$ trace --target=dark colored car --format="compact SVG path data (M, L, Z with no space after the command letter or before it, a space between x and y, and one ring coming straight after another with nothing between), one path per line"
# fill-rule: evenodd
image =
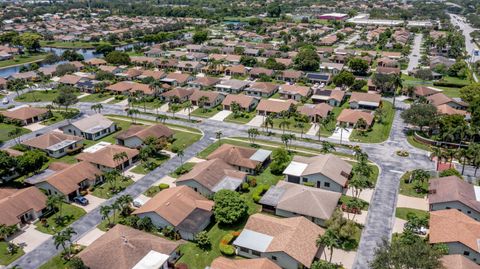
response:
M73 201L83 206L85 206L89 204L88 198L87 200L86 198L82 196L78 196L74 198Z

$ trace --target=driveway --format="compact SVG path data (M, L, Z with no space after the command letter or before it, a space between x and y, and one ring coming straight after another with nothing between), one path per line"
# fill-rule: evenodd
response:
M160 105L159 111L162 112L168 112L169 107L168 104L168 103L163 104L161 107Z
M36 131L37 131L47 126L45 125L44 125L39 122L35 123L33 123L22 127L25 128L33 132Z
M318 125L316 124L312 124L311 128L305 133L308 135L316 136L318 132Z
M397 203L397 207L401 207L410 208L427 211L429 210L429 206L427 198L419 198L407 196L399 194Z
M23 247L24 252L28 253L29 252L33 250L45 241L49 239L51 235L43 233L35 229L35 225L31 224L25 229L13 238L8 241L10 241L18 245Z
M77 244L83 245L84 246L88 246L91 244L105 233L106 232L104 232L97 228L94 228L94 229L87 233L78 240L77 239Z
M142 164L139 161L138 163L130 168L126 171L125 172L125 176L130 177L131 177L134 182L135 182L142 178L144 175L132 172L132 170L137 166Z
M328 137L331 139L346 141L349 141L349 138L353 130L352 128L343 129L343 134L341 128L339 128L337 127L333 133L332 136Z
M184 115L188 116L189 112L189 110L185 108L185 109L181 110L176 114L178 115ZM197 106L193 106L191 110L190 109L190 113L197 109L199 107Z
M356 254L356 251L345 251L341 249L334 249L332 257L332 261L333 263L342 264L344 269L352 269ZM325 257L323 253L322 254L322 259L326 258ZM329 255L329 251L327 249L327 256Z
M198 163L206 161L204 160L206 159L202 159L197 157L193 157L186 162L194 163Z
M106 200L92 195L90 194L88 194L84 197L89 200L89 204L85 206L80 205L77 203L72 203L72 205L76 206L85 210L87 213L92 211L93 210L105 201Z
M249 121L246 125L250 126L261 127L264 121L264 116L259 115L255 116L251 121Z
M232 113L232 111L227 110L223 110L214 115L209 119L217 121L222 121Z
M172 177L167 175L168 176L165 176L159 180L154 183L153 185L158 185L162 183L168 184L170 187L174 187L176 186L174 182L177 179Z

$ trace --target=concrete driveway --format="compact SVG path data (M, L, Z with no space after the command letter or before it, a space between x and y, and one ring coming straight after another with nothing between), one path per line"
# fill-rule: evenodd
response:
M261 127L264 121L264 116L258 115L256 116L255 116L252 120L247 123L248 126Z
M397 207L402 207L416 209L425 211L429 211L429 206L427 198L419 198L407 196L400 194L399 193L397 203Z
M104 232L97 228L94 228L94 229L87 233L79 239L77 240L77 244L83 245L84 246L88 246L91 244L105 233L106 232Z
M33 132L41 129L47 126L42 124L38 122L37 123L33 123L22 127L25 128Z
M169 107L168 104L169 103L166 103L162 105L159 109L160 112L168 112Z
M51 235L43 233L35 229L35 225L31 224L18 234L16 236L9 240L10 241L22 247L23 247L24 252L28 253L29 252L33 250L45 241L49 239Z
M72 203L72 205L76 206L85 210L87 213L92 211L93 210L105 201L106 200L92 195L90 194L88 194L84 197L89 200L89 204L85 206L80 205L77 203Z
M180 110L177 114L179 115L183 115L188 116L189 112L189 110L185 108L185 109ZM193 106L191 110L190 109L190 113L197 109L199 107L197 106Z
M171 177L167 175L168 176L165 176L153 184L154 185L158 185L162 183L168 184L170 187L174 187L177 185L173 182L177 179L172 177Z
M348 128L343 130L343 134L341 129L337 127L333 133L332 136L328 137L331 139L346 141L349 141L349 138L353 130L352 128Z
M223 110L219 112L211 117L209 118L212 120L218 121L222 121L232 113L232 111L227 110Z
M311 128L305 133L308 135L316 136L318 132L318 125L316 124L312 124Z

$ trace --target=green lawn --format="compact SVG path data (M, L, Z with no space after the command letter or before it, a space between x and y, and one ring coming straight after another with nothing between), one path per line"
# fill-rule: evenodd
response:
M295 120L293 117L289 117L288 120L289 125L285 127L285 130L288 131L301 133L302 131L301 129L295 126L296 121ZM283 130L280 125L283 120L282 118L274 118L273 121L273 128ZM310 128L312 124L310 123L305 123L305 126L303 130L303 133L306 133Z
M342 195L339 202L342 203L342 204L347 202L347 201L355 199L354 197L346 195ZM362 210L368 210L369 204L368 202L359 198L356 198L362 202Z
M8 265L19 258L20 257L25 254L23 250L20 248L18 249L16 253L12 254L8 253L8 243L4 241L0 241L0 265Z
M220 110L217 110L217 108L206 109L202 108L197 108L197 109L191 112L191 116L203 117L204 118L209 118L217 114Z
M196 164L197 163L186 162L188 163L184 163L181 167L180 165L176 170L169 174L169 176L174 177L172 178L177 178L181 176L183 174L179 174L178 175L177 170L180 171L179 169L184 169L186 172L184 174L189 172Z
M0 143L1 141L5 141L15 138L13 137L9 137L8 134L11 131L17 128L19 128L21 131L22 132L18 135L20 136L24 134L32 132L28 129L24 128L9 124L1 123L0 124ZM18 137L17 135L16 137Z
M267 167L266 169L259 174L257 175L249 175L248 178L251 179L256 179L257 185L261 184L272 185L276 185L278 181L279 181L285 178L284 177L283 175L275 175L271 173L270 167Z
M174 136L173 134L174 142L168 146L167 150L171 150L175 148L179 149L183 149L190 146L191 145L201 139L202 135L200 134L195 134L188 132L174 130Z
M336 107L332 108L333 120L328 123L325 127L323 126L322 125L320 130L321 131L320 135L323 137L328 137L332 135L335 130L336 126L336 120L342 110L349 107L349 103L347 102L345 102L342 106Z
M431 147L430 146L416 141L414 138L413 132L410 131L407 135L407 140L409 144L417 148L427 151L431 151Z
M44 233L50 234L54 234L59 231L68 226L72 223L77 220L81 217L87 213L84 210L76 206L70 204L64 203L61 210L61 214L65 219L63 225L57 225L54 218L58 216L59 212L57 212L51 215L46 219L47 221L48 227L46 227L39 221L35 223L37 230Z
M61 269L70 268L71 263L69 262L71 261L67 261L62 258L61 254L58 254L53 257L47 262L38 268L41 269ZM83 246L75 245L76 246L72 246L73 250L72 249L73 253L78 253L85 248ZM61 251L61 246L60 249Z
M429 86L443 90L443 93L448 96L452 98L459 97L459 92L460 88L449 87L437 86L433 86L433 82L431 81L424 81L420 79L402 74L403 83L404 87L406 87L410 85L416 86L417 85L422 85ZM444 76L443 81L460 84L467 85L471 83L468 80L462 79L456 77Z
M123 130L127 130L132 124L132 123L128 121L118 120L112 119L112 121L116 123L118 131L102 138L98 140L94 141L90 140L84 140L84 144L85 148L98 143L102 141L109 142L107 143L115 144L116 140L115 137L118 133L119 132Z
M163 101L156 99L154 99L151 101L144 102L140 101L136 101L136 100L132 102L133 106L134 106L141 110L145 108L147 109L151 109L160 108L164 103Z
M383 105L386 109L386 114L383 123L374 122L372 130L368 131L363 134L357 130L353 131L350 136L350 141L356 142L371 143L379 143L387 140L389 136L393 121L395 112L391 103L386 101L382 101Z
M396 217L405 220L407 220L407 215L411 213L416 215L417 217L424 218L428 218L429 214L427 211L409 208L398 207L400 208L396 208L396 212L395 213Z
M73 118L74 117L79 114L79 111L76 109L68 109L67 111L63 110L56 110L52 111L53 116L43 121L42 122L43 125L51 125L64 120Z
M136 167L131 170L131 172L144 175L149 173L149 172L153 170L169 159L169 157L170 156L161 154L161 155L154 157L152 157L148 159L148 163L150 163L150 166L145 163L139 163Z
M114 95L113 94L105 93L96 93L83 97L78 100L81 102L88 102L95 103L104 101L110 98L114 97Z
M0 68L5 68L10 66L21 65L33 62L41 61L41 60L45 59L45 58L47 54L45 53L37 53L39 54L35 54L29 55L31 54L21 55L15 55L13 59L2 61L0 61Z
M424 198L426 196L426 192L418 192L415 188L415 182L409 183L406 182L410 176L411 172L407 172L401 177L400 182L400 188L399 193L403 195L408 196L420 198ZM428 181L425 181L422 186L423 186L423 189L428 190L428 185L429 187Z
M97 197L105 199L108 199L114 196L117 193L113 193L110 191L111 183L107 182L104 183L95 187L91 194ZM121 178L116 179L116 187L122 189L122 190L134 183L133 179L127 178L123 178L119 177Z
M242 114L239 117L235 118L234 113L232 113L224 119L225 122L229 122L241 124L245 124L252 120L256 113L257 112L253 111L251 112L246 112Z
M52 102L59 94L60 93L56 90L49 90L45 91L31 91L23 94L17 97L15 97L15 101L24 102ZM77 91L73 93L78 96L81 94Z
M63 42L65 41L41 41L40 43L42 47L68 48L77 49L81 48L86 49L92 49L101 44L105 44L112 45L111 43L102 41L97 42L79 41ZM120 43L116 45L124 45L128 43L126 42L118 42Z

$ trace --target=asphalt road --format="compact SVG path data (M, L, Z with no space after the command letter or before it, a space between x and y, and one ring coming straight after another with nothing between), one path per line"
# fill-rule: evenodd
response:
M408 72L413 70L418 67L420 58L420 53L422 38L423 35L419 33L417 33L416 35L415 33L414 41L410 55L407 57L409 57L409 61L408 66L406 70Z
M471 57L466 61L470 64L470 63L474 63L480 60L480 56L476 56L473 54L474 50L479 50L478 46L472 40L472 36L471 38L470 33L478 29L471 27L468 23L464 22L465 18L461 16L459 16L455 14L448 14L450 15L450 19L452 24L459 27L463 34L465 38L465 42L466 50L467 54ZM479 81L477 76L474 72L474 79L477 83Z

